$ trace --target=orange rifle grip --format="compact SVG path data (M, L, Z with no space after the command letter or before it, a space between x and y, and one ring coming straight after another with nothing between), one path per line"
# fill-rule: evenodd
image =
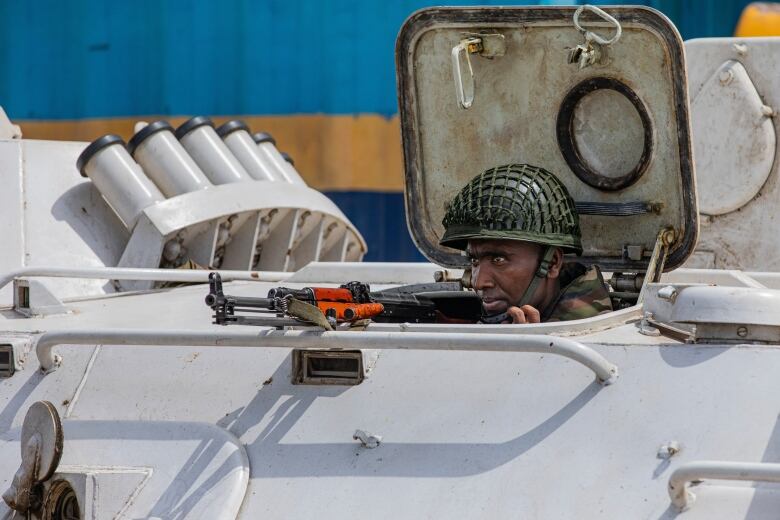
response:
M337 322L354 321L361 319L371 318L380 314L384 311L384 305L377 303L371 303L361 304L321 301L317 301L317 307L327 316L327 312L332 309L335 313Z
M348 321L353 321L372 318L381 314L384 310L384 306L380 303L368 303L364 304L360 304L347 308L344 312L345 319Z

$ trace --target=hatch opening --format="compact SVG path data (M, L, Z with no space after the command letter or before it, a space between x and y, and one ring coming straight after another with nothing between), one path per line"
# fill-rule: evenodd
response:
M299 349L293 351L293 384L330 385L356 385L361 383L364 377L362 352L358 350L305 350Z

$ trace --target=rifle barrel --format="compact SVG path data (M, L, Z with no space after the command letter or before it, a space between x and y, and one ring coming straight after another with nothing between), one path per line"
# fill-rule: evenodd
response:
M273 299L271 298L247 297L239 297L231 296L227 298L229 298L232 304L236 307L261 308L270 309L272 305Z

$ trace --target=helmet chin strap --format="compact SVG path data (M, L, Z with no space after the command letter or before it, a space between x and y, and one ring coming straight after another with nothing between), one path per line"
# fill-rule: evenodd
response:
M556 248L552 246L546 246L542 259L530 283L517 306L520 307L529 303L541 282L547 277L554 254Z
M520 301L516 306L521 307L529 303L542 280L546 279L556 247L552 246L546 246L542 259L529 285L523 295ZM491 324L504 323L508 319L507 311L499 314L491 316L483 315L478 323Z

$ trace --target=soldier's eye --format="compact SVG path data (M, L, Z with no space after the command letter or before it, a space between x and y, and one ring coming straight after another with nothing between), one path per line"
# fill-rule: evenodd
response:
M506 257L500 256L494 256L492 260L494 264L499 265L506 263Z
M472 267L477 267L479 263L479 259L477 258L471 258L469 259Z

